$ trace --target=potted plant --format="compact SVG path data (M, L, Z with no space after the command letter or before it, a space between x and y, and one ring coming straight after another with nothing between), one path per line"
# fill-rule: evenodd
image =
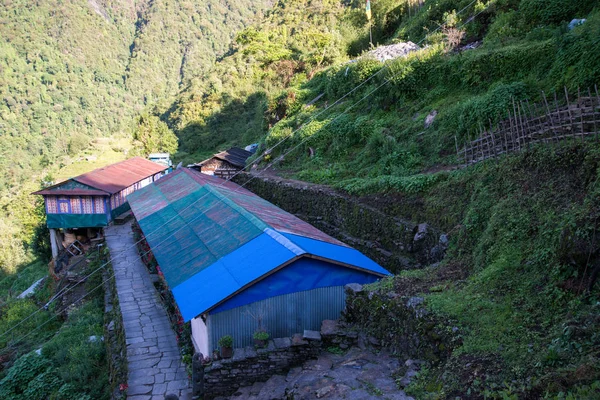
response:
M233 354L233 339L231 335L226 335L222 337L221 337L218 342L219 343L221 356L223 358L231 358Z
M262 330L256 330L253 335L253 339L255 346L261 348L265 347L268 339L269 339L269 335L266 331Z

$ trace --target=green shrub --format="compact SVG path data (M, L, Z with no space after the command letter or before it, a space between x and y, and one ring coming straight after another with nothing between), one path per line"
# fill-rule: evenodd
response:
M531 26L535 26L541 24L558 24L562 22L569 21L573 18L582 17L589 13L596 3L594 0L522 0L519 8L523 19Z
M231 335L226 335L222 337L218 340L218 343L221 348L222 347L231 348L233 345L233 339Z
M267 332L263 330L260 330L253 333L253 339L258 340L263 340L261 341L268 340L270 336Z

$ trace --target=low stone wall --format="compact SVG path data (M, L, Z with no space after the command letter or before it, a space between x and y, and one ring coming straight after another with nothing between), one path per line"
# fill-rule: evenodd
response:
M104 335L107 353L107 357L109 373L109 382L111 386L111 399L118 400L126 398L123 385L127 384L127 356L125 335L114 275L112 265L108 264L105 271L103 271L103 281L105 309L105 318ZM108 260L108 255L103 253L103 262Z
M444 255L437 250L439 233L427 224L418 224L388 213L384 208L363 203L358 199L325 186L271 177L259 177L243 174L233 179L238 183L267 200L306 221L332 236L353 246L394 273L406 269L417 268L438 261Z
M229 396L235 393L238 388L251 385L258 381L265 382L273 375L286 373L293 367L298 366L310 359L317 358L321 347L321 341L319 333L306 331L304 337L298 333L291 338L277 338L269 341L265 348L256 349L252 347L236 348L232 358L215 361L204 367L202 371L197 371L200 366L196 359L194 363L194 395L206 399L211 399L217 396ZM198 375L204 376L200 380Z
M387 348L399 355L409 358L420 358L435 363L448 357L454 348L461 344L460 333L457 327L448 325L448 321L441 320L425 308L424 298L415 296L403 296L387 291L370 291L357 284L346 285L346 308L343 313L342 322L360 331L361 335L365 335L371 343Z

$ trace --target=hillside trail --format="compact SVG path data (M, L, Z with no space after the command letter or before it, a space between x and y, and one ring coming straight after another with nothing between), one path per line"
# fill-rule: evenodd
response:
M112 225L105 229L106 241L111 254L119 302L123 320L127 350L128 374L127 399L132 400L163 400L167 394L177 395L182 400L190 400L192 396L187 372L180 355L175 333L172 328L166 311L152 282L148 272L137 253L130 222L122 225Z

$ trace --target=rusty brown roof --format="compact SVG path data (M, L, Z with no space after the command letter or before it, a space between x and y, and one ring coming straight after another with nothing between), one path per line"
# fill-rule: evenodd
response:
M31 193L38 195L63 195L86 196L109 196L109 193L101 190L85 189L57 189L53 190L47 188L42 190Z
M112 164L102 168L97 169L82 175L70 179L101 190L111 194L118 192L148 177L163 171L168 167L153 162L140 157L135 157L118 163Z

